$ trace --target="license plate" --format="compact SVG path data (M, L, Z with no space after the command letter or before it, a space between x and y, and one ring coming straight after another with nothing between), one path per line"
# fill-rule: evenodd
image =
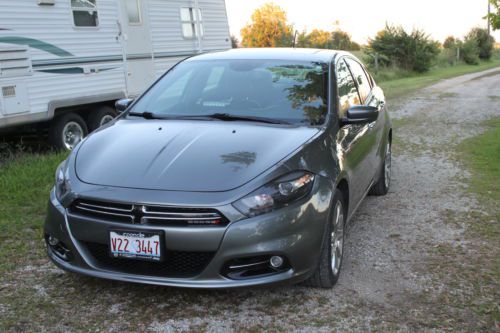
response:
M110 230L110 255L115 258L123 258L153 261L161 261L162 257L162 249L161 234L152 232L134 231L128 231Z

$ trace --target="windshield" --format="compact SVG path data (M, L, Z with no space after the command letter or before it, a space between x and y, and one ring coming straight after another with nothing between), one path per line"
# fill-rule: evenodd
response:
M259 117L273 119L296 124L317 125L324 123L327 110L328 65L324 63L271 60L208 60L206 61L186 61L179 64L166 75L134 105L131 111L135 113L147 112L160 117L192 117L219 114L241 117Z

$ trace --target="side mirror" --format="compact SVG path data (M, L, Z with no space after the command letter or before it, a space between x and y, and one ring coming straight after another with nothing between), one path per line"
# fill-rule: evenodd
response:
M342 124L364 124L376 121L378 117L379 111L377 107L371 106L358 105L350 107L347 111L346 118L341 119Z
M133 99L125 98L126 99L121 99L115 102L115 107L118 112L123 112L131 105L134 100Z

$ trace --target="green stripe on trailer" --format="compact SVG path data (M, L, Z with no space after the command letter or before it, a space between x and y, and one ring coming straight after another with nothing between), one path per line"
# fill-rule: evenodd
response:
M35 39L22 37L10 36L5 37L0 37L0 43L7 43L21 45L27 45L30 47L37 49L56 55L60 57L69 57L73 56L73 54L52 44Z

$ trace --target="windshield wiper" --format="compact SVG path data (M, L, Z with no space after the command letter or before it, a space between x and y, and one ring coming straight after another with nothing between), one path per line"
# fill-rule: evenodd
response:
M226 113L219 113L196 115L161 115L155 114L151 112L146 111L144 112L129 112L128 115L133 116L142 117L146 119L166 119L179 120L186 119L184 120L193 119L215 119L225 121L249 121L265 123L272 124L285 124L290 125L291 123L281 120L263 117L253 116L243 116L233 115Z
M244 116L234 115L226 113L213 113L215 114L201 115L197 117L203 117L221 120L226 121L249 121L265 123L274 124L286 124L290 125L290 123L282 120L275 119L263 117L253 116Z

